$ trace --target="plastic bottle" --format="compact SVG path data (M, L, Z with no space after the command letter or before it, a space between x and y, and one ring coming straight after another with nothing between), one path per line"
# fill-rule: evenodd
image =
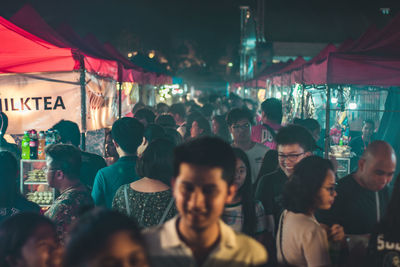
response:
M21 155L22 159L30 159L30 144L29 146L30 141L29 132L25 130L23 138L21 142L21 147L22 153Z
M31 136L29 144L30 150L30 159L37 159L38 142L37 135L37 134L36 130L31 130Z
M48 129L46 133L45 144L46 146L54 143L53 140L53 130L49 129L49 131Z
M45 151L44 151L46 143L45 136L45 135L44 131L40 131L39 134L38 145L38 149L37 154L38 152L38 159L40 160L44 160L45 158Z

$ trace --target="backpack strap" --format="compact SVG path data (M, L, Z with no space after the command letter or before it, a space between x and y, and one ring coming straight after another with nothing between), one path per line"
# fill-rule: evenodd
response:
M126 186L125 184L124 191L124 195L126 207L128 217L129 215L130 217L131 213L129 202L128 199L128 195L127 191L129 184L127 184Z

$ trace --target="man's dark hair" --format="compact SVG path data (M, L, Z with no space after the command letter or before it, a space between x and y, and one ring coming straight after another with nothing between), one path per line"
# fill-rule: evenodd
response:
M155 116L154 112L147 108L142 108L138 110L137 110L135 114L134 113L134 118L140 120L144 119L147 123L147 124L154 123L155 117Z
M136 169L137 175L140 177L147 177L153 179L159 180L165 184L170 185L171 180L173 172L173 153L175 145L170 141L166 139L156 139L150 143L143 153L141 157L137 160Z
M372 128L375 129L375 122L374 121L370 119L367 119L363 121L363 127L365 124L369 124L372 125Z
M137 148L141 144L143 140L144 128L143 124L135 118L124 117L114 122L111 132L113 140L117 143L124 152L132 154L136 154Z
M314 139L309 131L305 128L303 126L297 125L292 124L281 128L278 132L276 136L276 142L278 146L281 145L288 145L297 144L301 147L303 148L304 152L310 152L315 150L316 148L316 144Z
M199 128L203 130L203 132L199 135L202 136L211 136L212 134L212 133L209 121L204 117L203 116L199 116L194 119L192 123L196 121L197 123Z
M278 99L274 98L270 98L261 103L261 108L263 112L264 112L268 119L269 120L279 124L281 123L283 114L282 111L282 102Z
M173 103L169 109L169 112L172 114L177 114L183 119L185 119L186 115L186 109L184 104L182 103L175 103L174 105Z
M233 108L232 110L228 112L226 119L228 126L231 126L239 121L244 119L248 120L250 124L253 124L253 117L251 111L246 108Z
M156 107L156 111L157 115L164 114L162 113L167 113L169 110L169 106L165 103L161 102L157 104Z
M52 159L51 166L48 167L52 169L60 170L66 175L69 180L78 180L80 176L80 171L82 162L81 155L81 151L76 147L72 145L66 144L51 144L45 148L46 157L50 157Z
M69 234L69 238L66 244L63 262L63 267L85 266L90 260L95 258L105 250L108 249L107 245L112 237L119 232L128 232L128 237L135 243L143 247L144 243L140 230L136 222L125 215L115 211L107 210L103 208L97 208L81 216L72 226Z
M144 136L148 143L149 143L158 138L162 138L165 137L165 130L159 125L152 123L154 124L148 124L144 131Z
M318 197L318 193L325 181L328 170L333 171L333 166L331 162L318 156L311 156L303 159L297 164L295 165L293 174L285 186L283 194L283 201L284 207L290 211L297 213L308 213L312 209L316 209L319 201Z
M79 147L80 143L80 132L78 124L74 122L67 120L62 120L52 126L52 129L54 129L58 131L60 135L61 139L61 143L67 144L70 143L77 147Z
M169 114L161 114L157 116L154 122L162 127L171 127L175 129L176 127L176 123L174 117Z
M174 177L178 177L180 170L180 164L185 163L212 168L218 167L223 169L222 178L227 182L228 186L232 184L234 180L236 158L235 160L235 155L230 145L221 139L214 137L200 137L187 142L177 147L174 152Z

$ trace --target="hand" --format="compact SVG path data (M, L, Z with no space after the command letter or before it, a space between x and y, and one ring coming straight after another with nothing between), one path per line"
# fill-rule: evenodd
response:
M328 238L331 240L335 242L340 242L344 241L345 237L344 229L341 225L337 224L335 224L331 226L328 232Z

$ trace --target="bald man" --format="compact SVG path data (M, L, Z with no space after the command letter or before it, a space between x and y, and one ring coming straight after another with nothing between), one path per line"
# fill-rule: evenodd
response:
M367 148L358 162L358 167L357 171L339 180L336 190L337 194L335 201L330 210L318 213L318 220L323 223L328 225L339 224L343 226L345 234L356 235L363 235L370 234L374 226L384 214L389 198L389 194L388 185L392 179L396 168L396 157L393 148L387 143L383 141L373 141Z

